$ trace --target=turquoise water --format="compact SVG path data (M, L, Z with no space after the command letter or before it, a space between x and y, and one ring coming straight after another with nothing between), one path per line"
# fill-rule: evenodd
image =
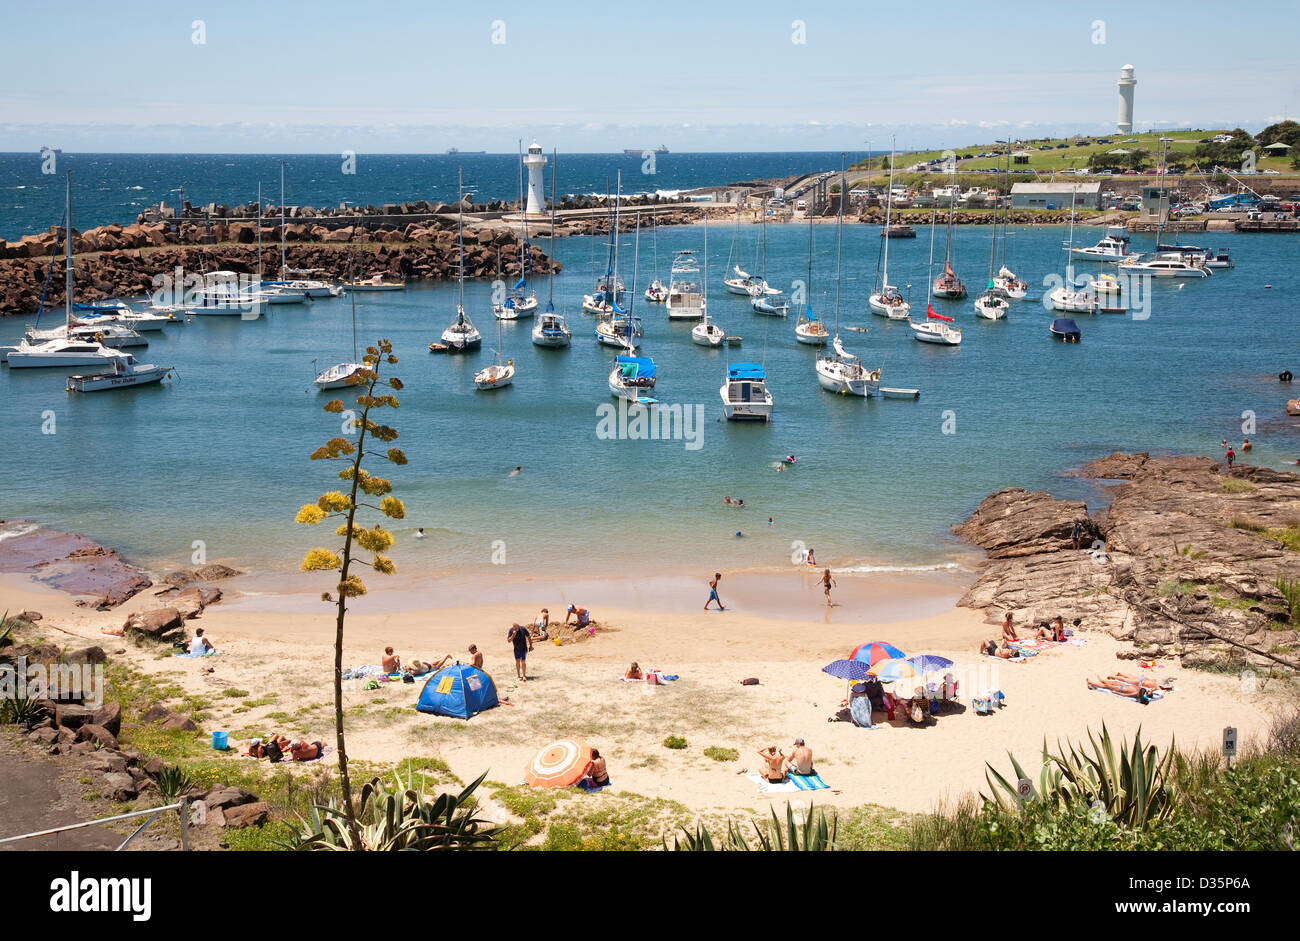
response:
M703 406L703 444L693 451L680 440L601 440L596 407L607 404L611 351L596 344L577 305L604 264L602 246L582 237L556 243L565 271L555 279L556 305L568 315L575 339L569 351L540 350L529 343L530 321L503 325L504 351L520 369L510 389L476 393L471 374L489 361L496 338L487 282L467 285L467 311L485 336L484 351L467 357L433 356L425 350L454 316L455 285L413 286L403 293L357 295L358 335L393 339L406 388L392 420L411 462L390 475L409 512L394 557L404 571L459 571L492 564L494 549L513 573L646 571L788 564L792 541L801 540L838 567L943 565L965 552L947 533L988 493L1006 486L1043 487L1098 502L1091 483L1060 477L1061 471L1118 448L1215 454L1221 437L1239 444L1243 411L1257 414L1252 462L1278 467L1300 456L1300 422L1283 417L1284 400L1299 395L1271 379L1284 367L1300 372L1294 310L1296 241L1285 236L1213 235L1212 244L1231 249L1239 265L1203 281L1155 284L1150 318L1078 317L1085 339L1077 346L1051 342L1042 304L1016 301L1007 323L976 322L970 300L934 303L966 330L960 349L918 344L906 327L865 312L879 247L878 226L846 226L841 323L869 326L868 334L843 333L845 346L884 370L884 383L922 389L920 401L846 399L821 391L814 374L815 349L794 343L794 321L760 317L721 287L734 229L709 226L709 299L712 318L744 340L742 349L710 350L690 343L690 323L668 323L662 307L636 302L645 323L644 352L658 361L660 401ZM5 370L0 379L9 444L0 455L0 512L80 532L158 565L189 565L194 541L203 541L207 556L272 569L294 567L318 533L292 524L296 507L337 484L328 468L306 456L340 427L310 383L316 369L352 356L348 299L324 299L302 308L279 307L259 322L204 318L156 337L140 359L175 365L178 375L165 386L94 395L67 395L59 370ZM727 361L764 361L777 407L770 426L722 422L718 391ZM1009 261L1038 295L1044 275L1061 270L1062 228L1017 230ZM768 276L779 287L806 275L807 227L771 225ZM924 229L915 241L895 241L890 274L922 311L929 242ZM835 227L817 226L813 303L823 317L832 315ZM987 269L988 229L972 226L955 233L956 269L975 288ZM658 274L665 277L671 250L704 247L702 226L660 230ZM652 241L643 233L638 287L652 276ZM756 227L740 232L742 265L752 258ZM13 343L23 326L16 318L0 325L0 340ZM623 238L623 271L632 285L632 239ZM771 465L788 452L800 460L780 474ZM750 509L727 509L722 496L742 497ZM41 433L46 410L55 413L55 434ZM544 308L547 285L535 285ZM419 525L429 538L409 539Z

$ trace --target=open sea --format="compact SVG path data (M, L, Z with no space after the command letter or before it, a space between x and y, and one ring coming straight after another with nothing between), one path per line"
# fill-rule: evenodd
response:
M1065 346L1048 338L1049 311L1033 300L1015 301L1007 322L976 321L971 304L987 273L990 228L957 228L953 264L973 292L969 300L933 302L965 330L962 347L919 344L906 327L867 312L881 242L878 226L845 225L840 323L869 329L841 334L845 347L884 369L884 385L920 388L919 401L840 398L820 389L813 369L818 350L794 342L794 321L759 316L721 284L730 263L752 269L759 227L714 224L707 227L709 314L744 346L716 351L692 344L689 322L668 323L662 306L646 304L639 295L654 275L666 279L672 251L704 248L704 226L642 230L634 280L634 236L622 235L620 267L646 328L641 352L657 360L659 401L695 407L703 417L698 449L681 440L609 440L598 435L613 351L596 343L578 305L605 267L606 238L576 237L555 242L564 271L553 280L555 306L567 315L575 340L568 350L539 349L530 343L531 320L501 325L500 345L519 370L512 388L477 393L471 380L499 343L486 281L466 284L466 310L485 337L482 351L461 358L426 352L455 315L456 284L412 285L405 292L355 295L359 337L390 337L400 358L401 408L388 416L411 463L388 474L408 510L392 555L403 572L456 572L502 562L515 574L660 572L787 566L796 540L840 570L944 567L971 557L948 533L985 495L1002 487L1044 488L1098 505L1104 496L1094 483L1062 476L1063 471L1116 449L1217 454L1220 438L1240 445L1244 420L1255 447L1246 460L1279 468L1300 456L1300 420L1285 418L1283 403L1300 393L1275 381L1283 367L1300 372L1294 299L1300 287L1294 237L1209 233L1211 247L1230 249L1238 265L1204 280L1154 283L1147 317L1077 316L1084 342ZM155 334L137 359L175 366L175 377L160 386L87 395L65 394L62 370L2 370L0 386L9 445L0 452L0 515L77 531L158 568L190 566L197 542L208 557L277 572L296 568L303 552L328 534L292 523L298 506L339 485L330 467L307 456L341 427L321 406L344 392L320 393L310 384L315 371L352 356L349 298L275 307L259 321L207 317ZM772 424L735 424L722 421L719 391L728 361L762 362L776 401ZM1045 276L1063 271L1063 227L1012 229L1008 262L1039 296ZM808 227L768 225L768 280L782 289L807 276ZM917 239L891 242L890 275L923 314L930 233L919 228ZM817 313L834 325L835 225L817 225L811 299ZM708 179L680 179L675 186L774 175L779 159L798 171L803 155L758 155ZM0 321L0 343L17 342L25 323ZM1075 241L1091 245L1101 230L1080 227ZM544 309L550 287L544 277L533 285ZM725 507L723 495L745 499L744 511ZM773 466L786 453L799 459L780 473ZM407 196L431 197L422 185Z

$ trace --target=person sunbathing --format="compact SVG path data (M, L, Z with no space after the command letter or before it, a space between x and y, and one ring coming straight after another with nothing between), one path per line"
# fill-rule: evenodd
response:
M1158 681L1153 677L1134 677L1121 673L1114 673L1107 676L1107 680L1130 684L1137 684L1149 690L1169 689L1173 688L1172 680L1167 679Z
M813 752L805 743L803 737L794 739L794 746L791 754L785 763L789 772L805 776L814 774L813 765Z
M645 678L637 662L632 662L629 668L624 674L624 678L628 680L641 680Z
M1017 655L1017 651L1008 644L1005 639L999 644L997 640L990 639L980 644L979 648L979 652L984 655L1005 659L1012 659Z
M322 742L307 742L298 740L291 742L289 746L289 753L295 761L309 761L321 757L324 747Z
M1014 641L1019 639L1014 627L1012 611L1008 609L1002 624L1002 637L1004 641Z
M1086 679L1087 684L1090 689L1105 689L1123 697L1138 699L1143 689L1139 684L1121 680L1108 678L1104 680L1098 680Z
M756 753L767 763L763 774L768 783L779 783L784 782L787 757L774 746L769 746Z

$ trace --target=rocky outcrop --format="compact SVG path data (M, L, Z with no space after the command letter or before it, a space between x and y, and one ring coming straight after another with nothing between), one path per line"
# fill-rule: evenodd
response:
M0 572L23 572L31 574L38 580L67 593L80 596L77 603L103 609L115 607L153 583L143 571L124 561L116 550L101 546L80 535L33 527L26 520L0 520L0 529L16 532L0 542Z
M1264 651L1294 665L1300 636L1277 581L1300 580L1300 554L1278 540L1292 527L1300 527L1300 476L1241 464L1230 470L1209 458L1167 457L1118 453L1086 465L1078 475L1124 481L1116 485L1110 507L1089 517L1081 503L1011 488L989 496L955 532L990 552L980 576L959 603L988 611L990 620L999 620L1004 609L1015 609L1017 622L1036 622L1060 614L1068 621L1078 618L1085 629L1103 630L1134 644L1135 656L1181 655L1188 664L1230 657L1277 664L1253 651ZM1085 532L1079 548L1073 548L1069 534L1077 520Z
M165 640L179 634L183 628L183 618L181 612L175 607L168 606L129 614L124 626L124 631L129 631L159 640Z

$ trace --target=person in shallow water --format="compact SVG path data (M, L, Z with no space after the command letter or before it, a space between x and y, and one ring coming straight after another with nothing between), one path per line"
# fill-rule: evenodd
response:
M512 476L511 477L519 475L522 471L522 466L518 466L510 472L508 476Z

